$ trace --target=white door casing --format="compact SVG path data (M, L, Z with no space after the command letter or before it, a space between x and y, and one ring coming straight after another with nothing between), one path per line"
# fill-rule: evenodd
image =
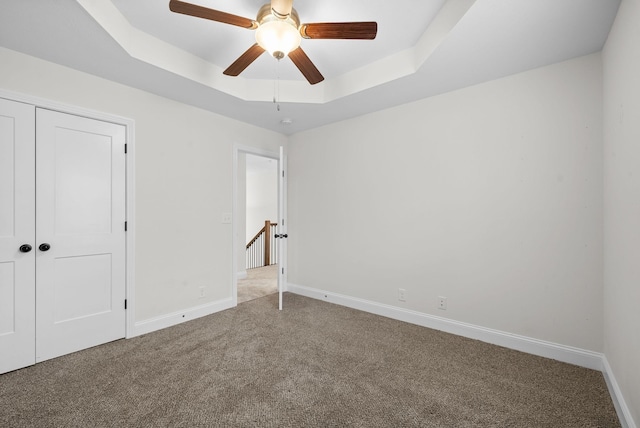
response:
M0 373L11 371L35 363L35 250L35 235L34 231L35 217L35 164L34 160L35 142L35 107L31 105L0 98L0 351ZM28 245L33 248L28 252L19 251L22 245Z
M246 209L239 209L238 196L238 183L239 161L240 153L251 154L257 156L261 156L279 161L278 196L278 235L282 234L286 234L286 228L282 221L286 218L286 181L282 181L283 173L283 168L286 162L282 146L279 152L261 149L249 146L235 145L234 151L233 198L233 207L234 215L236 219L233 223L233 254L232 271L233 275L232 288L232 296L233 306L237 305L238 259L237 254L240 249L244 252L245 246L244 240L238 240L238 216L246 216ZM282 294L285 290L286 278L286 242L283 244L286 239L276 239L278 247L278 277L279 309L282 309ZM246 175L246 169L241 172Z
M125 298L126 282L126 237L125 233L126 205L125 153L126 129L121 125L38 108L36 112L36 243L34 250L36 257L36 362L52 358L124 337L126 326ZM44 244L51 245L49 250L40 247Z

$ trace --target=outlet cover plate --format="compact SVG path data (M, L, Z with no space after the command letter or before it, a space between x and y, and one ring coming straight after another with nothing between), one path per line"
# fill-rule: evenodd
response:
M447 298L443 296L439 296L438 299L438 309L442 310L446 310L447 308Z

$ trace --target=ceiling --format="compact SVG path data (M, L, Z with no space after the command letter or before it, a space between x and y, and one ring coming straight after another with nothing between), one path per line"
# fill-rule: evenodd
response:
M83 71L287 135L386 108L602 50L621 0L393 0L346 1L342 0L294 0L301 22L378 21L378 36L374 41L351 40L303 40L302 47L325 77L325 82L310 86L287 57L279 62L265 53L238 77L223 76L222 71L255 42L254 31L170 12L167 0L4 0L0 17L0 46ZM191 0L197 4L253 19L264 0Z
M266 157L247 153L245 156L245 166L247 174L252 174L270 172L275 172L277 177L278 161L279 160L275 159Z

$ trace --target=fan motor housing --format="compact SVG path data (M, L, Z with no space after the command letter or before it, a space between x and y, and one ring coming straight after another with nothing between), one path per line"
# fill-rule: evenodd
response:
M271 17L280 20L287 21L298 30L300 23L299 16L295 8L292 8L289 16L283 19L274 14L271 8L271 4L264 4L258 12L256 20L259 24L261 24L272 19Z

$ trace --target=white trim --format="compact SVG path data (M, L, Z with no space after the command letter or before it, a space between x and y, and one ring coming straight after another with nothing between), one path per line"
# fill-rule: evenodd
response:
M287 208L288 210L287 192L288 180L287 161L287 153L284 146L280 146L279 151L278 174L278 228L280 236L287 236L288 225L286 222L288 218ZM288 276L288 239L279 239L277 244L278 246L278 272L277 276L278 282L278 306L279 310L283 310L283 294L287 289L286 285Z
M126 294L127 304L125 337L128 338L132 337L135 329L135 312L136 308L135 289L135 235L136 231L135 198L135 139L135 123L132 119L126 126L127 149L126 160L126 219L127 223L126 242Z
M59 102L26 94L0 89L0 97L15 101L33 105L37 107L87 118L94 119L125 126L126 130L127 157L126 162L126 219L127 223L126 246L126 284L125 294L127 301L125 336L127 338L133 337L135 318L135 199L135 120L111 114Z
M236 278L239 279L246 279L248 276L248 274L246 270L244 270L236 273Z
M239 153L243 153L266 157L277 160L279 159L279 153L272 151L235 143L233 149L232 184L232 210L233 214L232 229L232 283L231 298L233 303L231 307L237 306L237 283L238 279L243 278L241 274L238 270L237 255L238 250L237 235L238 216L242 214L246 215L246 213L240 213L238 209L238 161Z
M330 302L355 309L430 328L528 353L600 371L602 370L602 354L595 352L536 339L466 323L375 302L288 283L287 290L292 293Z
M209 315L234 307L233 299L228 298L221 300L201 305L183 311L179 311L135 323L135 328L132 337L153 332L159 330L177 325L187 321L193 320L205 316Z
M633 419L631 412L625 401L621 391L612 370L605 355L603 357L602 361L603 369L603 374L616 411L621 424L623 428L637 428L637 426Z
M76 0L114 42L118 44L129 56L158 68L241 99L251 101L272 102L272 81L265 79L248 79L241 77L230 79L222 75L221 68L189 52L184 51L145 32L130 23L110 1ZM427 59L447 37L476 0L459 0L452 2L445 2L433 18L426 30L415 44L399 52L316 85L309 85L300 80L282 80L279 84L282 88L283 102L312 103L327 103L416 73Z
M123 117L95 110L63 103L26 94L5 90L0 88L0 98L4 98L19 102L33 105L37 107L87 118L94 119L126 126L131 126L135 123L133 119Z

